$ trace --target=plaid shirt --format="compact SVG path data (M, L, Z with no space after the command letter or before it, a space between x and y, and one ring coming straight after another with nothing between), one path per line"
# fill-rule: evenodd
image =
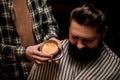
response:
M24 46L20 46L20 39L18 33L16 32L14 20L15 20L13 12L13 4L12 0L0 0L0 70L0 76L2 75L4 79L5 80L10 80L8 79L15 80L26 80L26 78L28 74L27 69L25 63L22 62L24 61L30 61L26 58L25 53L26 47ZM33 26L33 30L35 37L36 43L41 43L43 41L48 39L52 37L59 37L57 36L58 34L59 28L52 14L52 8L50 4L49 0L28 0L27 2L28 8L29 8L32 19Z

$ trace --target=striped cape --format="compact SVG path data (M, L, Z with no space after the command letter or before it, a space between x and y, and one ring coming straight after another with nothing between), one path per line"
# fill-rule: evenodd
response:
M45 64L38 66L35 64L34 64L30 73L28 77L28 80L120 80L120 60L118 56L111 50L110 49L105 43L103 43L103 47L102 48L100 57L95 61L93 61L87 64L81 63L73 60L70 56L68 52L68 41L67 39L62 41L60 42L62 42L64 55L61 59L59 63L57 64L53 62Z

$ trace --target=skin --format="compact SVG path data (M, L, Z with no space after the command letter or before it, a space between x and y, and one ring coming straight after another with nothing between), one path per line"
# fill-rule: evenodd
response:
M76 45L78 49L81 49L85 47L86 46L92 49L93 49L97 48L100 42L104 37L104 32L101 36L100 34L96 32L96 28L92 28L92 27L79 24L74 20L71 20L71 22L69 30L69 39L71 43L71 44Z

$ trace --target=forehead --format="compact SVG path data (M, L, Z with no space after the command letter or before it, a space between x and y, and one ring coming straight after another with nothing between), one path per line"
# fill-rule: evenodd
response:
M84 36L91 36L91 37L97 34L96 30L97 29L89 26L81 25L76 22L73 20L72 19L70 26L70 33L77 35Z

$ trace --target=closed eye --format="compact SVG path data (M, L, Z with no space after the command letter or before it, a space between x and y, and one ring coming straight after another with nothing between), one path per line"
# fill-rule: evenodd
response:
M94 38L90 39L83 39L83 42L90 42L94 41Z

